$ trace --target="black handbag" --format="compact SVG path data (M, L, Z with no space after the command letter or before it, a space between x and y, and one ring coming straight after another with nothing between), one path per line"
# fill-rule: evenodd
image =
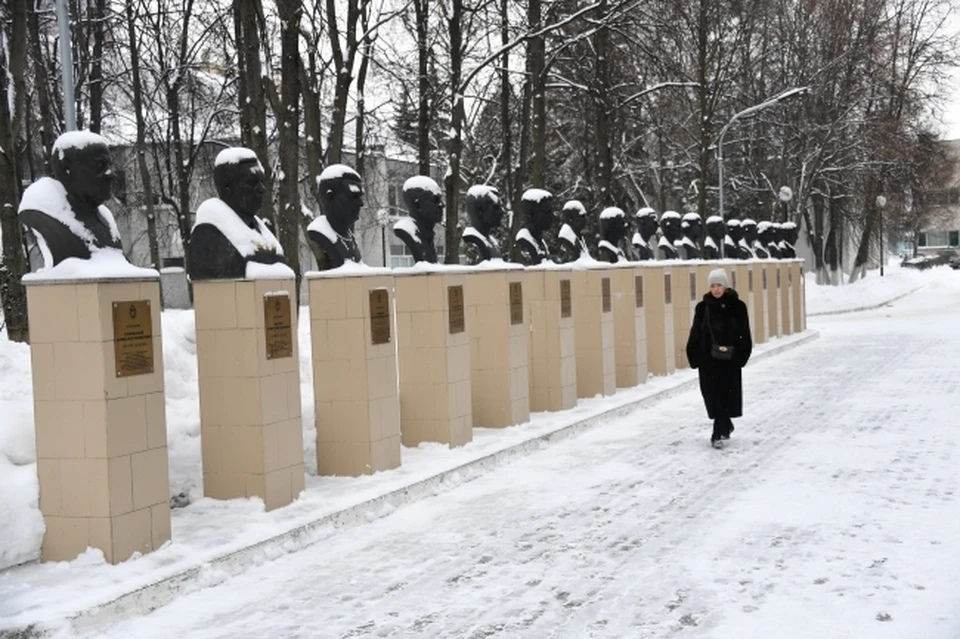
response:
M711 357L716 360L725 361L732 361L734 354L734 347L731 345L718 345L713 332L709 317L709 306L706 309L706 317L705 317L711 339Z

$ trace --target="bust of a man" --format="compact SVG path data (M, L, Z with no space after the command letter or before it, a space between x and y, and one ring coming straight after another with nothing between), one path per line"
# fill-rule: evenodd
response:
M752 218L747 218L742 221L743 238L750 250L752 257L763 259L769 258L769 254L758 238L758 225Z
M794 222L788 221L781 225L783 236L781 244L782 246L781 252L784 259L792 259L797 257L796 245L799 235L799 231L797 226Z
M683 215L681 223L681 230L682 236L681 245L683 250L682 257L689 260L701 258L701 251L699 245L699 241L703 233L703 224L700 215L694 212L689 212Z
M89 259L93 252L104 248L121 249L120 235L112 214L103 204L110 198L114 174L114 167L104 138L88 131L75 131L62 134L54 143L51 155L52 177L41 178L25 190L19 208L18 218L22 224L34 233L44 258L44 268L50 268L69 258Z
M444 207L443 194L438 184L432 179L426 176L415 176L408 179L403 186L403 198L410 217L403 217L395 223L393 229L395 236L404 242L416 262L436 263L438 261L434 238L435 225L443 221Z
M551 193L542 189L529 189L523 193L520 204L523 217L523 226L518 232L515 239L514 250L517 261L527 265L537 265L544 261L550 260L550 256L543 238L543 233L552 225L554 217L553 208L553 197Z
M717 260L723 257L721 250L726 251L729 249L725 246L727 232L725 224L721 216L715 215L708 218L706 224L706 237L704 241L704 252L703 257L708 260ZM730 253L726 257L734 257Z
M504 212L500 200L499 193L496 188L485 185L472 185L468 191L466 197L466 211L471 224L462 232L462 239L473 256L472 262L477 263L489 260L501 258L498 239L495 234L501 227Z
M729 251L726 257L733 257L746 260L753 258L753 253L745 237L742 222L738 219L732 218L727 221L727 227L729 243L735 247L735 251Z
M188 248L188 274L191 280L224 279L241 279L246 277L248 263L273 264L284 261L282 248L273 234L258 215L265 193L263 166L253 151L246 148L228 148L220 152L215 160L214 181L218 197L205 200L198 208Z
M358 221L363 203L363 189L361 177L350 167L340 164L335 164L327 167L317 179L322 214L313 220L308 227L307 235L327 256L330 268L338 268L346 262L361 263L361 255L354 236L354 225Z
M658 244L659 254L659 259L665 260L672 259L679 259L680 256L676 246L679 242L681 235L681 224L682 222L680 214L675 211L665 211L661 216L660 223L661 237Z
M658 229L658 223L656 213L653 208L647 207L643 207L638 210L635 216L636 228L637 229L632 238L632 243L638 260L645 261L655 259L655 253L652 245Z
M563 263L572 262L584 256L589 256L589 251L583 236L587 221L587 210L579 200L572 200L565 203L561 214L563 223L558 234L559 259Z
M620 207L607 207L600 213L599 224L600 238L597 251L599 260L611 263L626 261L626 256L622 250L621 245L626 236L628 229L628 224L625 212Z

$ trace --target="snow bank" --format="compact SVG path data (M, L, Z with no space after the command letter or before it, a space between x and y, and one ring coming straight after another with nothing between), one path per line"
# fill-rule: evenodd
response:
M417 189L442 197L443 193L438 184L431 178L427 176L418 175L410 178L404 182L403 187L404 192Z
M867 276L854 283L836 286L826 285L816 285L816 275L808 269L805 274L806 286L807 314L811 315L849 311L876 306L925 286L957 286L960 282L960 271L954 271L945 265L924 271L901 267L897 264L891 264L885 268L885 277L879 277L879 270L868 271Z

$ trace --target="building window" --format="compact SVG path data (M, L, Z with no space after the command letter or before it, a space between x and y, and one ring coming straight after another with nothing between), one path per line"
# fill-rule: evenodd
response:
M947 247L951 236L947 230L929 230L924 234L926 237L926 246L933 247Z
M406 244L400 243L402 244L390 244L390 267L393 268L413 266L414 262L413 257L407 248Z
M960 231L949 231L949 245L952 247L956 247L960 246Z
M927 245L927 240L926 233L919 233L918 236L918 247L926 247Z

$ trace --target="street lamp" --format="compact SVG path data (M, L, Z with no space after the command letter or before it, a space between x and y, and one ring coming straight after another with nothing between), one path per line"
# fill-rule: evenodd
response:
M808 86L789 89L759 104L755 105L736 113L726 125L721 129L718 140L717 147L717 152L719 175L719 210L721 218L724 218L724 190L723 167L723 143L724 137L728 130L738 119L758 112L791 97L807 92L811 88Z
M60 36L59 49L62 71L63 96L66 131L76 130L76 120L74 98L74 84L71 48L71 39L69 21L69 12L66 0L57 0L56 4L58 25Z
M884 270L885 258L883 246L884 240L883 211L887 203L886 197L882 195L878 195L876 198L876 203L879 212L880 230L880 276L884 277Z

